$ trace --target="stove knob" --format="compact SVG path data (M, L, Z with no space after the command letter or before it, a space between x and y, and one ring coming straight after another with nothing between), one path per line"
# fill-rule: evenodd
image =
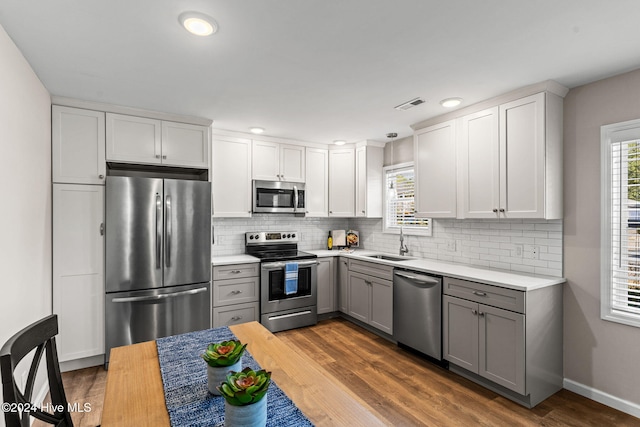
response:
M259 239L259 235L256 234L255 237L255 239Z
M255 236L251 235L249 237L250 240L254 239L254 237Z
M291 234L289 234L288 233L287 238L291 238Z
M292 233L292 238L295 238L296 237L295 232L293 235Z

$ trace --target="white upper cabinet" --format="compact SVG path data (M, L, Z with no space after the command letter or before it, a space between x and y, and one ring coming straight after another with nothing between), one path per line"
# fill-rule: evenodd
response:
M457 188L456 165L456 120L452 120L419 130L414 135L414 158L416 181L416 215L420 217L449 218L455 218L457 214Z
M355 149L351 148L329 150L329 217L355 217Z
M105 150L105 113L97 111L52 105L52 176L55 183L103 184L106 173Z
M328 149L306 148L306 173L307 177L306 181L305 190L306 216L311 217L327 217L329 209L328 207L329 195L329 154Z
M460 166L462 173L462 218L535 218L558 219L562 217L562 101L559 96L549 93L538 93L463 117L462 121Z
M500 179L498 129L498 106L463 117L460 139L460 155L459 159L461 176L462 209L464 210L463 216L467 218L496 218L498 214L498 207L500 203L500 195L499 191Z
M305 147L295 145L281 144L276 142L253 140L252 159L253 179L260 180L278 181L305 182Z
M162 161L163 165L189 167L205 169L209 167L209 144L208 127L182 123L162 121Z
M252 199L251 170L251 153L252 145L250 139L214 135L212 146L212 181L213 217L250 217L252 209L251 203Z
M372 146L363 146L357 148L355 153L356 157L356 169L355 173L356 181L355 189L356 193L355 201L356 200L355 217L382 218L383 210L382 192L383 184L383 148Z
M145 164L160 164L174 166L201 168L208 168L209 157L208 128L204 126L192 125L126 115L106 113L106 155L107 161Z
M545 94L541 93L501 105L499 109L500 168L501 172L500 181L500 204L498 208L500 217L511 218L545 218L545 139L546 134L545 113Z

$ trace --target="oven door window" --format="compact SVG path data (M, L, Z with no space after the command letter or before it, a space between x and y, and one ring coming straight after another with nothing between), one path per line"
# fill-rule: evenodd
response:
M257 207L266 208L289 208L293 207L293 203L294 195L293 190L271 189L266 189L262 188L257 193Z
M293 298L307 296L311 296L311 267L300 267L298 270L298 293L287 295L285 293L285 270L283 269L274 270L269 272L269 295L268 297L269 301L283 300Z

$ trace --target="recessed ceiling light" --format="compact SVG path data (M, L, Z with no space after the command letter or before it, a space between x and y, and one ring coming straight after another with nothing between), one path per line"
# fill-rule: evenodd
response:
M339 146L347 144L346 143L346 141L342 140L334 140L334 144Z
M179 15L179 21L184 28L191 33L200 36L208 36L217 32L218 26L214 19L204 14L197 12L185 12Z
M265 129L260 127L251 127L249 131L255 134L259 134L263 133Z
M452 108L457 106L461 104L463 99L459 98L448 98L441 101L440 102L441 105L446 108Z

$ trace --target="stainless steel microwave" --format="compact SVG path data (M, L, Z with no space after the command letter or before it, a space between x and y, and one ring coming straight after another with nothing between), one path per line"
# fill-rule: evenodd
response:
M269 181L253 180L253 212L258 213L284 213L305 214L305 183L277 181Z

